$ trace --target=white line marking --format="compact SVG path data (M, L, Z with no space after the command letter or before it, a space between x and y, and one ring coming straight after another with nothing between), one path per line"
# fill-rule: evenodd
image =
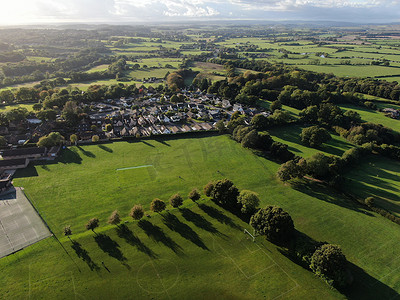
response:
M133 169L142 168L151 167L154 165L141 165L143 166L139 166L129 167L116 169L116 171L120 171Z

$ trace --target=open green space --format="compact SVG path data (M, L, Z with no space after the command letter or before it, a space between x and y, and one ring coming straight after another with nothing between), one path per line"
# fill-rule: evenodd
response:
M275 141L281 142L288 145L289 147L288 149L297 155L306 158L311 156L319 152L329 155L334 155L341 156L343 152L355 146L349 143L343 138L339 136L331 134L332 139L326 143L317 148L311 148L306 146L302 144L301 140L300 135L302 131L303 127L296 125L290 125L270 129L269 132Z
M346 175L347 179L346 184L347 188L363 199L371 196L375 198L376 204L386 209L399 216L400 216L400 162L387 158L379 156L370 156L368 159L361 163L351 170Z
M0 112L4 112L3 113L19 107L25 108L29 111L32 111L33 109L33 104L16 104L14 105L0 106Z
M155 196L165 200L178 191L184 196L194 187L200 188L211 179L229 178L241 189L250 189L259 193L262 207L268 204L279 205L290 213L298 230L317 240L339 244L350 262L354 264L355 282L347 296L352 299L394 298L400 290L399 256L399 226L380 216L365 210L341 195L318 184L298 184L292 187L277 180L275 174L279 164L255 155L225 135L200 138L150 140L72 147L64 151L59 159L53 163L32 166L15 174L14 185L22 186L50 227L60 239L61 245L53 239L48 239L0 261L3 274L0 280L0 298L37 298L45 296L50 298L103 298L124 299L134 295L139 298L176 299L185 297L189 293L193 299L215 298L224 299L272 299L280 296L284 299L341 299L345 298L312 274L292 262L279 252L277 247L258 237L255 245L244 240L242 229L249 225L205 199L196 204L186 199L182 209L171 209L160 216L153 214L140 223L129 221L128 211L136 203L142 203L147 211L150 202ZM119 210L129 230L118 234L112 226L105 225L107 218L114 209ZM96 235L85 231L84 225L90 217L99 217L101 223ZM62 227L69 224L74 232L72 237L78 244L73 245L67 238L61 236Z
M395 131L400 131L400 120L393 119L389 117L386 117L382 112L376 111L370 109L364 108L358 106L347 104L339 105L339 107L345 111L347 110L351 110L355 111L359 113L363 121L370 122L383 125L392 129Z

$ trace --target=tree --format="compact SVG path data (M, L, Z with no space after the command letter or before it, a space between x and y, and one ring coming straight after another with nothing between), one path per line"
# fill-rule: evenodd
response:
M238 205L237 204L237 198L239 194L239 190L237 188L233 183L233 182L228 179L224 178L226 179L216 181L214 184L213 188L210 195L212 200L218 204L224 207L229 208L233 208Z
M289 214L279 207L275 206L269 206L261 209L251 217L250 221L250 225L254 228L256 232L262 235L265 235L267 239L273 242L280 243L284 243L288 242L294 233L294 226L293 221Z
M150 210L154 212L159 213L166 209L166 204L163 200L156 198L151 202L150 206Z
M85 226L87 230L92 230L95 234L94 229L97 228L99 225L99 219L97 218L93 218L88 221L88 222Z
M110 224L119 226L119 224L121 221L120 216L117 210L113 211L108 220L109 225Z
M4 136L0 136L0 147L3 147L7 145L7 141Z
M72 234L71 226L69 225L68 225L64 227L63 230L63 234L68 237L71 242L71 238L70 237Z
M178 103L179 102L179 98L175 93L170 99L170 101L174 103Z
M193 190L189 193L188 198L195 202L200 199L200 195L199 191L195 188L193 189L191 189Z
M211 181L205 185L203 189L204 193L207 197L210 197L211 195L211 193L214 187L214 182Z
M111 124L106 124L105 129L107 132L110 132L113 128Z
M317 126L310 126L312 127L303 128L301 133L300 135L302 143L306 144L308 146L313 147L317 147L321 145L321 144L330 140L331 136L327 130L323 128L321 128Z
M269 120L265 115L261 114L257 114L252 118L250 123L255 129L260 130L264 130L268 128L269 126Z
M141 204L137 204L132 207L132 208L129 215L134 219L136 220L140 220L143 216L144 214L144 210Z
M238 198L238 202L241 206L241 212L244 214L251 214L255 212L258 206L260 201L257 193L254 192L249 190L242 190L239 195Z
M226 131L226 127L223 121L224 120L220 120L216 122L215 126L216 128L219 132L220 133L224 133Z
M34 109L32 110L39 111L43 108L41 107L43 107L41 103L36 103L34 104L33 104L32 108Z
M278 100L276 100L272 102L270 106L270 110L273 112L278 109L279 110L283 109L282 108L282 103Z
M170 203L172 207L176 208L182 205L183 204L183 200L182 196L178 193L173 195L172 195L170 199L169 200Z
M14 94L9 90L4 90L0 92L0 101L5 103L6 104L12 104L10 103L14 102Z
M330 169L331 158L327 156L320 152L315 154L309 158L307 158L307 170L309 174L316 178L323 178L329 173Z
M40 147L50 147L63 144L64 138L59 132L51 132L49 135L41 137L38 142L37 145Z
M277 172L277 175L279 179L283 181L287 181L294 178L300 178L304 175L305 171L303 167L302 167L294 161L293 160L289 160L281 165ZM305 163L305 161L303 158L303 162Z
M78 138L76 134L71 134L70 137L70 142L76 145Z
M95 143L99 141L99 136L97 135L93 135L92 138L92 142Z
M321 277L328 282L331 286L342 288L349 284L349 274L347 266L348 264L347 260L341 249L338 245L328 244L324 244L315 251L312 256L310 266L311 270L317 275Z
M79 121L80 118L79 117L80 110L76 102L74 101L67 101L64 106L63 110L62 111L62 115L65 120L67 123L68 124L72 126L76 125Z
M280 160L285 162L294 158L294 154L288 150L288 145L278 142L273 142L270 148L270 154L274 157L278 158Z

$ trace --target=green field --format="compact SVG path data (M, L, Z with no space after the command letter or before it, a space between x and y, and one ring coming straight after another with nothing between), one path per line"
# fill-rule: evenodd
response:
M377 205L383 207L397 215L400 216L400 162L383 157L377 156L370 156L367 161L363 162L350 171L346 176L349 180L346 182L346 186L354 193L363 199L370 196L374 197Z
M192 187L200 188L211 179L228 177L241 189L249 189L258 192L263 205L278 204L290 213L298 230L317 240L340 244L349 261L354 264L355 282L347 297L353 299L391 298L400 291L400 274L396 271L400 266L398 239L400 235L399 227L385 218L365 211L340 195L316 184L298 185L293 188L278 181L275 176L278 164L254 155L226 136L215 137L139 141L131 143L125 142L68 148L57 163L32 166L16 174L15 185L24 187L26 192L60 240L61 246L52 237L0 261L1 272L0 299L39 298L59 299L68 298L126 299L134 295L138 298L177 299L186 297L190 293L192 299L273 299L279 296L284 299L342 299L346 297L329 287L310 272L293 263L278 251L277 247L260 238L253 244L243 238L242 228L248 225L205 199L197 205L186 199L183 210L171 209L162 216L152 215L141 223L126 223L129 229L119 233L111 226L106 225L107 216L116 208L125 216L134 203L141 203L148 209L150 201L157 196L165 200L178 191L185 196ZM90 217L99 217L102 225L97 231L99 236L84 230L84 225ZM71 224L75 246L60 234L63 225Z
M18 108L20 107L25 108L29 111L32 111L33 109L33 104L16 104L14 105L0 106L0 112L2 112L4 113L11 110L12 109Z
M309 157L319 152L321 152L327 155L334 155L341 156L343 152L353 147L353 145L349 143L343 138L339 136L331 134L332 139L318 148L311 148L306 146L301 143L300 135L304 127L301 127L297 125L292 125L288 126L285 126L273 128L269 130L269 132L275 141L281 142L288 145L289 147L288 149L297 155L305 158Z
M382 112L375 111L367 108L363 108L358 106L346 104L343 104L338 106L344 110L344 111L348 110L352 110L358 112L360 115L363 121L370 122L383 125L392 129L395 131L400 131L400 120L393 119L385 116Z

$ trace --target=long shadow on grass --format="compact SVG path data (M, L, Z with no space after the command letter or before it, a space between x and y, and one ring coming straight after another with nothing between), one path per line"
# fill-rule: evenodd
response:
M235 229L239 229L240 231L242 228L240 226L233 222L231 218L227 216L221 211L213 207L209 206L205 204L201 204L200 203L199 208L203 210L206 214L215 219L219 222L227 225Z
M119 248L120 248L119 244L113 240L108 236L104 234L97 234L94 238L100 249L106 253L110 256L120 261L126 261L127 259L123 254Z
M399 293L395 290L373 277L366 272L361 268L354 264L349 261L349 268L351 271L354 278L354 281L350 287L342 291L341 292L345 295L347 299L355 299L353 300L362 299L398 299Z
M139 220L138 225L150 238L158 243L160 242L177 254L182 256L183 252L183 249L169 237L165 234L161 228L153 224L146 220Z
M339 292L346 296L347 299L394 299L399 296L398 292L368 274L361 268L348 261L347 267L351 273L353 281L348 287L340 289ZM301 266L308 271L312 272L309 267L309 263L300 256L307 255L311 257L313 252L319 247L326 242L318 242L302 232L296 231L295 234L295 238L291 243L288 249L286 248L278 248L278 251L293 262ZM299 253L299 257L294 253Z
M78 149L86 156L91 158L95 158L96 156L95 154L90 151L88 151L84 149L80 146L77 146Z
M118 236L124 239L129 244L135 247L141 252L145 253L147 255L152 258L156 258L159 256L155 253L149 248L144 244L141 241L138 237L134 235L132 231L124 224L117 228L117 232Z
M323 201L330 203L349 209L365 214L365 212L361 210L359 206L350 199L345 199L345 195L340 195L332 189L326 190L328 189L326 185L316 182L300 182L300 181L293 184L293 188L298 191L305 194Z
M79 258L80 258L88 265L91 270L99 271L100 269L100 268L91 258L88 253L88 251L82 248L81 244L75 241L72 241L72 243L71 247L75 252Z
M63 149L59 158L58 159L59 162L66 164L72 163L81 164L82 160L81 156L76 152L68 148L64 149Z
M163 214L164 223L169 229L178 233L184 238L190 241L199 247L205 250L209 250L197 233L189 226L186 224L181 222L175 215L169 213L164 215Z
M103 150L107 152L112 153L113 151L112 149L102 144L98 144L98 147Z
M187 208L181 208L180 211L183 217L186 220L193 223L196 226L213 234L226 236L217 230L212 223L207 220L202 216L201 215L194 212Z

